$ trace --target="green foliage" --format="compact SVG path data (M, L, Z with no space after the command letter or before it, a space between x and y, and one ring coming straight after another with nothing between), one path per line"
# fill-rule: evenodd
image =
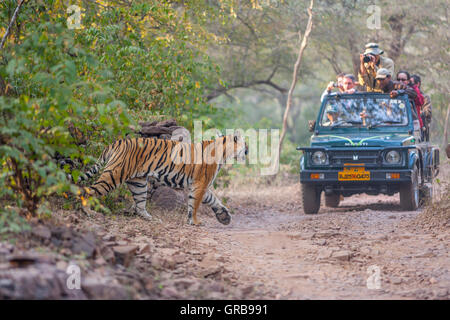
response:
M290 169L291 174L292 173L297 174L300 172L300 165L299 161L302 154L300 151L296 150L297 144L293 143L290 139L286 139L280 156L280 164L287 164Z
M16 211L11 208L2 208L0 211L0 234L15 233L30 229L29 225L26 222L24 218L18 215Z
M210 117L220 118L220 115L214 116L218 111L208 105L203 97L205 88L218 81L220 70L203 50L211 35L202 26L207 12L210 20L221 15L206 5L201 6L195 1L188 1L178 6L169 2L151 1L134 1L129 5L112 1L103 1L111 5L104 7L93 5L87 8L83 23L84 32L77 32L77 40L85 47L90 49L110 72L109 84L117 97L121 99L129 108L140 112L147 110L154 115L163 115L177 118L181 124L191 128L193 119L206 115Z
M0 86L0 185L0 199L24 208L27 216L51 212L45 198L54 194L67 196L65 207L72 207L71 199L79 200L82 192L66 178L70 167L61 168L55 159L57 155L69 157L78 164L71 174L76 179L85 165L93 160L107 144L129 132L128 125L144 120L162 117L176 117L180 124L192 129L192 119L204 119L212 123L211 118L224 119L226 112L207 104L203 96L205 87L218 80L220 70L210 59L205 50L205 44L216 39L203 26L208 20L227 16L219 9L190 0L181 4L156 1L73 1L44 0L28 2L23 6L0 58L0 80L6 84L6 90ZM0 3L0 34L4 32L18 2L11 0ZM67 7L73 3L81 7L81 28L72 30L67 28ZM4 216L1 225L16 229L12 213ZM87 145L80 145L77 132L88 138ZM100 209L99 200L94 200L95 209ZM87 200L81 197L83 204Z
M0 177L0 183L8 187L0 189L0 196L7 195L12 196L20 206L25 206L30 214L36 214L43 198L55 193L70 192L78 193L77 188L71 188L65 171L61 169L53 159L57 153L75 158L85 159L84 150L76 145L68 130L69 123L89 135L93 141L103 144L121 132L121 128L130 122L123 102L116 100L105 79L98 76L91 78L92 73L87 70L94 70L100 74L103 68L92 54L88 53L77 45L72 33L62 25L44 22L29 31L24 41L9 48L4 59L6 63L0 66L0 73L16 90L16 95L0 97L0 134L2 141L0 148L0 160L3 165Z
M0 200L23 208L30 214L41 214L49 211L46 197L55 194L68 196L66 207L77 207L70 201L79 201L80 190L67 180L68 166L61 168L54 159L58 154L72 158L77 165L71 174L75 179L86 164L92 161L108 143L129 133L128 126L137 122L174 117L182 125L192 130L194 120L201 120L204 128L279 128L286 103L286 96L298 47L298 30L304 30L307 2L289 1L270 2L222 0L218 1L98 0L37 0L27 2L23 5L0 57ZM333 79L338 71L354 72L358 64L358 55L365 43L375 36L390 57L395 57L396 67L422 71L424 90L432 96L434 117L432 125L432 139L441 139L448 98L448 82L445 51L448 47L444 33L448 28L448 21L440 19L439 10L416 10L424 5L417 0L401 6L392 6L386 1L380 1L385 19L381 31L366 30L366 3L340 2L315 3L315 30L305 54L288 124L288 135L281 156L281 163L297 173L300 154L294 148L299 144L306 144L309 138L307 121L316 117L320 94L328 81ZM0 1L0 35L4 34L17 4L16 0ZM254 165L250 169L237 167L221 175L223 184L228 185L238 176L245 176L247 172L257 173L261 167ZM81 8L81 28L71 30L67 29L68 6L75 4ZM71 128L75 128L89 140L83 147ZM398 39L405 39L410 50L397 49ZM114 194L106 199L107 207L114 210ZM431 8L445 8L445 1L436 0ZM15 211L3 216L12 222ZM412 8L407 13L403 14L403 8ZM398 20L405 26L398 29ZM101 202L94 200L97 209ZM429 50L418 50L431 45ZM208 100L222 95L218 100Z

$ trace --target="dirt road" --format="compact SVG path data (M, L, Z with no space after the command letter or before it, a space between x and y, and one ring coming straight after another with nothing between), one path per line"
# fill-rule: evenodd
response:
M207 208L199 214L202 226L186 226L184 210L177 213L156 213L150 229L148 224L134 218L124 217L109 224L108 229L115 234L120 230L131 236L125 239L132 243L145 241L145 237L151 237L154 247L151 255L139 257L137 264L141 270L146 270L145 265L160 266L164 269L161 276L163 287L170 288L162 292L163 298L171 298L306 299L450 299L450 260L449 255L450 231L449 225L437 228L427 227L420 223L422 210L411 212L401 211L398 197L360 195L344 199L337 209L322 207L317 215L305 215L301 208L299 183L284 186L273 186L243 189L229 189L218 193L229 200L229 205L235 213L231 224L227 226L220 225ZM216 282L203 287L206 295L193 295L178 283L186 281L209 280ZM126 228L122 219L128 220ZM168 273L167 266L173 270Z
M450 299L450 269L449 246L450 241L449 200L443 199L444 206L432 210L409 212L401 211L398 197L360 195L344 199L338 208L321 207L317 215L305 215L302 210L299 182L292 183L233 186L217 192L218 196L225 200L234 213L231 224L226 226L219 223L208 208L202 208L198 216L203 225L193 226L187 225L185 208L169 211L148 207L154 218L149 222L138 217L118 212L113 215L60 210L53 215L55 227L39 225L13 245L0 241L0 277L11 277L0 282L0 297L19 298L54 298L176 299ZM81 267L81 291L75 293L64 289L68 263ZM27 292L14 285L18 276L26 284ZM44 279L48 284L49 291L41 290L38 297L34 286L42 287ZM10 267L25 261L29 269ZM442 181L449 181L450 170L446 170ZM88 256L77 254L81 249L88 249ZM10 254L20 255L7 263ZM441 217L437 224L430 223L435 217ZM54 288L64 288L62 293Z
M136 268L145 273L149 266L159 266L162 271L157 277L161 279L162 298L271 299L450 299L450 260L449 256L450 224L433 228L421 223L422 210L411 212L400 211L399 197L359 195L344 199L337 209L322 207L317 215L305 215L302 211L299 182L286 185L230 188L218 192L219 197L228 199L227 204L234 212L232 223L228 226L220 225L208 208L203 208L199 215L202 226L187 226L185 211L161 213L154 210L155 220L149 224L135 217L119 217L115 220L103 219L103 229L131 243L145 242L146 237L152 241L153 247L150 254L138 256ZM197 281L210 281L203 288L203 294L179 284L187 280L191 285Z
M343 200L340 208L336 209L321 208L319 214L314 216L305 215L297 209L280 212L275 208L267 208L262 211L248 208L246 214L235 215L233 224L229 227L222 227L212 223L197 231L200 239L211 239L210 250L218 255L218 259L223 257L228 268L239 275L239 282L253 284L265 291L264 296L268 298L285 299L371 299L375 298L390 299L417 299L432 298L445 299L449 298L450 281L450 263L448 247L450 236L448 231L440 233L427 232L414 227L414 221L420 212L404 212L399 209L398 198L378 196L379 197L356 196Z

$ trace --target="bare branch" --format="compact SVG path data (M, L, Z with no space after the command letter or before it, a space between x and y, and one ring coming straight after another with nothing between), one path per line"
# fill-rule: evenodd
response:
M218 88L213 90L212 92L205 96L206 100L209 101L223 94L225 94L229 91L233 89L242 88L249 88L253 86L260 85L265 85L269 86L273 88L281 93L284 93L288 91L286 88L281 87L270 80L271 77L269 77L269 80L257 80L244 83L239 83L226 87L222 86Z
M294 67L293 73L293 77L290 89L289 88L288 96L286 104L286 107L283 119L283 123L279 145L279 154L281 154L282 146L283 141L286 133L287 121L290 108L291 109L293 92L295 88L297 81L298 77L298 73L302 59L304 51L308 43L308 39L312 30L313 23L312 19L313 17L313 13L312 9L313 9L314 0L311 0L310 5L308 9L308 14L309 16L307 25L299 50L297 60Z
M254 38L257 39L258 39L258 37L254 29L244 20L239 16L241 15L237 15L236 18L244 25L250 30L251 34L253 34Z
M448 129L449 125L450 111L450 103L447 108L447 111L444 126L444 148L447 148L448 144Z
M19 0L19 2L14 12L10 22L6 31L1 41L0 45L0 49L2 49L11 30L12 26L14 23L17 17L19 11L21 7L24 2L24 0Z

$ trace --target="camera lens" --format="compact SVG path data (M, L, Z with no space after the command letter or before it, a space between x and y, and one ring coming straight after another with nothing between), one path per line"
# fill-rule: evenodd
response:
M371 57L368 55L364 55L363 61L366 63L370 62L371 61Z

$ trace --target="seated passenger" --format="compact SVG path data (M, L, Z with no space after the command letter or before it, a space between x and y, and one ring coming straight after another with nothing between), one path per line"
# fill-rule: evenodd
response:
M343 91L342 93L352 94L356 92L357 92L356 85L357 85L355 76L352 74L346 74L343 79Z
M339 91L337 92L343 92L343 80L345 75L346 74L342 72L337 75L337 82L331 81L328 85L326 89L324 91L321 96L321 101L323 101L324 97L329 94L331 94L333 89L335 88Z
M409 72L402 70L400 70L397 74L397 81L402 83L408 86L411 86L410 80L410 76Z
M410 80L412 88L416 91L417 95L415 102L418 106L422 107L424 103L424 98L421 91L420 91L418 83L420 82L420 77L416 75L415 75L410 78Z
M322 126L330 126L337 122L338 121L339 113L338 109L337 107L332 105L331 107L330 105L326 111L326 115L327 119L325 122L322 122Z
M410 74L406 71L400 70L397 74L397 81L398 81L411 88L416 92L416 96L414 100L415 105L416 107L416 111L418 115L421 115L421 108L424 102L424 99L422 94L419 89L417 85L411 85L410 78ZM423 117L418 117L419 122L422 129L424 128L424 124L422 118Z
M421 109L422 115L425 121L425 123L431 123L432 113L431 99L429 95L424 93L423 92L421 88L421 80L420 76L416 75L412 75L410 79L410 81L413 86L416 85L421 93L424 99L424 102Z
M421 80L420 76L416 75L412 75L410 81L413 86L416 86L423 97L423 103L421 106L421 116L423 124L424 124L425 136L426 141L429 141L430 126L432 117L432 112L431 99L429 95L428 94L424 94L421 89Z
M397 97L397 95L405 93L407 94L410 100L414 101L417 95L414 89L400 82L396 82L392 81L390 71L386 69L382 68L377 71L376 77L377 85L377 89L374 90L375 92L390 93L391 98Z
M380 56L385 52L379 48L378 44L374 43L368 43L365 48L366 48L363 54L360 54L360 66L358 75L358 79L359 85L363 87L367 91L371 92L376 91L377 87L376 76L377 71L382 68L389 70L391 75L394 74L394 61L386 57Z

